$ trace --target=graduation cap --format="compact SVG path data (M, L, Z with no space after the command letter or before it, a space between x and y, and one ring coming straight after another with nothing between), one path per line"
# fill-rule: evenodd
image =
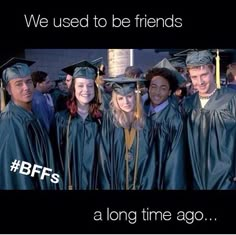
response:
M186 67L185 58L186 57L179 56L177 57L173 57L168 59L172 66L176 68L184 68Z
M119 76L121 77L108 78L104 78L105 83L106 82L109 82L111 85L113 90L119 94L124 96L137 89L137 85L139 82L143 82L146 81L145 79L141 78L135 78L137 79L127 77Z
M74 78L82 78L95 80L95 79L97 75L97 67L96 67L92 64L89 62L85 60L79 62L68 66L61 70L70 75Z
M2 75L2 78L4 86L6 86L10 80L17 78L22 78L27 76L31 74L29 67L30 66L35 63L34 61L26 60L27 59L12 57L14 58L12 58L2 65L0 67L0 71Z
M203 50L199 51L192 51L188 53L186 59L186 63L187 67L195 67L204 65L211 64L213 63L213 59L214 57L210 51L211 50Z
M103 76L101 75L105 75L105 67L103 61L103 57L101 57L96 59L92 61L91 60L91 64L93 64L97 69L97 71L98 75Z
M196 49L184 49L180 50L180 51L173 54L173 56L178 57L186 56L184 57L186 57L188 53L192 52L193 51L198 50Z
M179 86L185 82L186 81L184 77L178 72L168 60L169 59L164 58L164 59L159 62L159 63L154 66L154 68L166 68L170 70L173 74L177 80L178 82L178 86Z
M229 56L228 65L235 65L236 63L236 50L232 50Z
M59 71L58 76L56 79L53 80L57 82L65 81L66 79L67 73L66 73L63 71Z

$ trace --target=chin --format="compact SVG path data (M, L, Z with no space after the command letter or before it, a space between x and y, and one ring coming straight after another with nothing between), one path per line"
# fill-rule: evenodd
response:
M22 102L27 103L31 103L32 102L32 98L30 99L26 99Z
M129 113L133 111L133 109L123 109L124 112Z
M86 99L81 99L81 103L87 104L93 99L89 98L84 98Z
M162 103L164 102L162 101L158 102L153 103L153 107L154 105L155 107L161 104Z

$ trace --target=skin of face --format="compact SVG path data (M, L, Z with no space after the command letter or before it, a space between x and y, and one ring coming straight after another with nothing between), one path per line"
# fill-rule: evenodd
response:
M14 103L20 106L21 106L26 103L30 103L32 101L32 97L34 89L34 88L31 76L29 75L23 78L17 78L10 80L7 86L7 90L11 97Z
M66 84L68 88L69 89L72 82L72 76L68 74L67 73L66 80Z
M135 96L134 92L132 92L130 93L125 96L118 94L117 95L117 103L121 110L127 113L134 111L135 107Z
M48 76L44 79L46 80L40 83L37 83L37 89L43 93L45 93L49 92L52 88L52 83L49 78Z
M212 92L216 88L215 79L214 69L212 69L208 66L204 65L206 66L197 67L189 69L189 73L194 89L197 89L195 90L199 91L199 95L204 96L204 95L206 96Z
M95 90L94 85L95 85L94 80L82 78L75 78L75 94L76 98L80 104L87 104L94 98L95 94Z
M155 107L158 105L159 105L168 99L169 95L171 94L170 86L167 80L161 76L154 76L151 81L150 83L149 92L152 105Z

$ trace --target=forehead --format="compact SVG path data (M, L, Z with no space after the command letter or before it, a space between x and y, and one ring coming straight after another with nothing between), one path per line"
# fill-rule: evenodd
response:
M116 93L118 98L126 97L129 96L134 95L134 91L129 92L128 94L124 95L122 95L118 93Z
M9 83L13 84L17 82L21 82L29 79L32 80L31 76L29 75L27 75L27 76L19 78L15 78L10 80Z
M151 81L151 84L162 85L169 85L169 84L168 80L161 76L154 76Z
M71 80L72 78L72 76L68 74L66 76L66 80Z
M209 72L210 70L209 66L205 65L202 66L190 68L188 70L190 74L190 75L202 73Z
M95 81L91 79L81 78L75 78L75 84L93 84L94 82Z

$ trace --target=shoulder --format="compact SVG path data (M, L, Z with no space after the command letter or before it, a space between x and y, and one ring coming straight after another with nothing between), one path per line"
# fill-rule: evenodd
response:
M103 112L102 116L102 120L106 121L111 120L112 120L113 115L110 109L105 112Z
M1 111L0 118L1 122L18 122L22 124L24 124L30 121L35 119L35 116L31 113L17 106L12 102L9 102L6 107L3 111L2 113Z
M193 106L196 106L192 104L196 103L194 104L196 104L198 97L198 92L197 92L189 96L187 96L185 97L182 103L183 111L186 112L189 110L193 109Z
M182 122L182 115L177 106L175 105L170 104L169 107L168 112L167 119L170 120L171 123L174 122L172 123L177 122Z
M222 87L222 88L217 90L217 92L220 96L224 95L225 97L225 95L229 97L231 97L236 96L236 90L228 87Z
M22 135L23 132L25 136L29 129L29 125L33 123L36 119L32 113L32 116L29 112L22 110L15 105L9 104L8 104L5 109L0 115L0 136L5 136L7 135L8 137L17 135L18 136ZM11 133L16 133L12 135Z
M198 92L195 93L189 96L186 96L183 101L184 106L185 105L188 105L192 103L193 103L193 102L196 98L198 94Z
M69 113L68 110L65 110L57 112L55 114L55 119L57 123L63 123L68 122L69 117Z
M33 94L33 100L35 100L42 99L40 100L45 99L44 95L40 92L36 90L35 90Z

